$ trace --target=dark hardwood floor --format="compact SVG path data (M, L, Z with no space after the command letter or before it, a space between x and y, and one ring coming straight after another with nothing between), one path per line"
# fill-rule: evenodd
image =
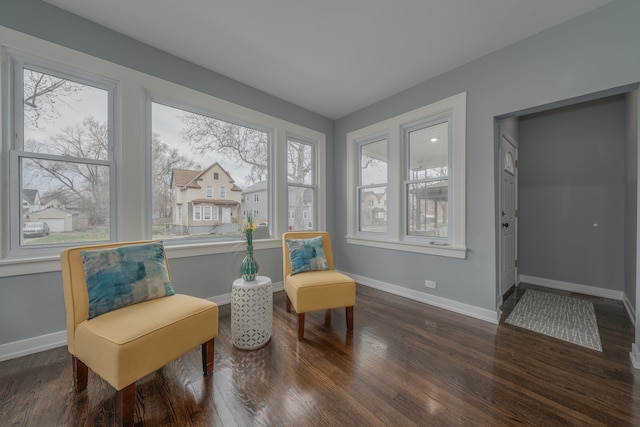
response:
M640 371L633 371L629 357L634 331L621 302L584 296L594 303L604 352L594 351L502 323L498 326L358 285L354 335L347 337L344 309L307 314L305 342L296 341L296 314L285 312L284 292L274 294L274 333L271 342L257 351L237 351L230 342L230 305L221 307L213 377L202 377L199 347L137 383L136 425L153 426L529 426L621 426L640 425ZM0 363L0 426L110 426L114 424L115 390L90 371L88 388L80 393L73 392L71 358L64 347ZM521 286L503 303L504 320L527 286Z

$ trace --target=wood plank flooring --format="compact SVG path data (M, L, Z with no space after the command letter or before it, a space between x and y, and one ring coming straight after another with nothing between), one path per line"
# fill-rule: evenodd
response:
M296 313L286 313L283 292L274 293L274 336L266 346L254 351L236 350L231 343L229 304L221 307L213 377L202 377L199 347L138 382L135 423L141 426L568 426L640 426L640 371L633 371L629 357L634 331L621 302L583 296L594 303L604 352L594 351L502 323L498 326L358 285L354 335L347 336L344 309L307 314L305 342L296 341ZM73 392L71 358L64 347L0 363L0 426L114 426L115 390L90 371L88 388L80 393ZM504 320L527 285L518 287L503 304Z

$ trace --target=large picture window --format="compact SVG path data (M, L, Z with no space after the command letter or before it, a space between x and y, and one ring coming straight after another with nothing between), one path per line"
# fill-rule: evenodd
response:
M192 239L225 240L242 238L243 213L257 211L254 219L257 224L267 224L269 214L266 206L257 210L253 203L248 207L249 200L261 191L268 200L269 145L271 140L269 132L222 120L201 112L197 113L162 103L152 102L152 194L153 216L152 237L164 239ZM180 215L181 207L191 214Z
M113 102L115 94L115 84L51 63L19 56L9 56L13 99L11 111L13 131L9 141L10 225L10 252L15 253L23 250L92 241L108 241L112 239L114 227L115 150L113 126Z
M466 94L462 93L404 114L350 133L347 137L349 174L348 232L347 243L460 258L466 257L465 219L465 156Z

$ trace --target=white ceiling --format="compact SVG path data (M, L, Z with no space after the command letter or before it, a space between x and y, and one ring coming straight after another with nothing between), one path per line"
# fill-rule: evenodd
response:
M179 0L44 0L49 3L187 60L329 118L336 119L494 51L608 3L613 0Z

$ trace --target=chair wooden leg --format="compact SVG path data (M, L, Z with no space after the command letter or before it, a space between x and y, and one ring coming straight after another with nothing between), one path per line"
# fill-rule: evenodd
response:
M298 313L298 339L299 341L303 340L304 336L304 335L305 313Z
M291 311L291 301L289 297L285 293L286 303L286 310L289 314Z
M75 386L75 390L78 392L83 390L87 387L88 379L88 367L84 363L74 356L72 358Z
M353 324L354 320L353 319L354 311L354 307L352 306L350 307L346 307L346 316L347 328L348 332L353 332Z
M213 372L214 364L214 356L215 342L215 338L212 339L202 344L202 358L203 372L205 376L210 374Z
M134 420L136 397L136 385L133 383L116 392L116 418L119 426L134 426Z

